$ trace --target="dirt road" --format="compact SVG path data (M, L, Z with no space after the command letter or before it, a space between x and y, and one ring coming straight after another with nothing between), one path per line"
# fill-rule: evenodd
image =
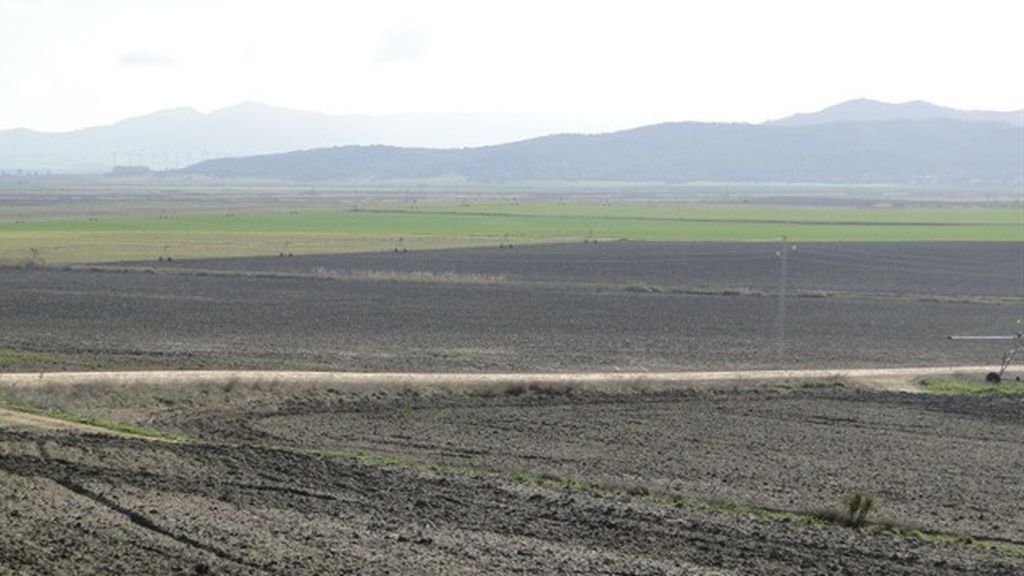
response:
M0 386L28 387L54 385L70 385L102 383L112 385L148 384L155 385L218 384L229 382L256 384L321 384L335 386L439 386L456 387L517 384L592 386L692 385L739 382L758 382L839 380L872 388L910 392L918 391L914 383L921 378L961 375L977 378L992 370L993 366L929 366L923 367L874 369L850 368L669 372L521 373L386 373L220 370L173 371L169 370L25 373L0 374ZM1011 375L1024 372L1024 364L1008 367L1007 373Z

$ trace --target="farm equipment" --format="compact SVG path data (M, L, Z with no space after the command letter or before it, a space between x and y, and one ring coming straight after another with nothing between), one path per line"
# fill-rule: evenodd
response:
M1011 340L1014 342L1012 348L1003 355L1000 366L998 371L989 372L986 376L986 381L993 384L1001 383L1005 371L1019 352L1024 344L1024 333L1019 332L1013 335L979 336L959 336L953 335L949 336L949 340L969 340L1002 341Z

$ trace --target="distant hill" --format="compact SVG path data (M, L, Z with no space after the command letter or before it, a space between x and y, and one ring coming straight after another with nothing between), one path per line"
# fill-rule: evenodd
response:
M855 99L811 114L800 114L764 124L671 123L597 135L546 135L585 128L528 116L488 114L419 114L384 116L352 115L338 116L285 109L249 102L205 114L190 108L170 109L112 124L62 133L46 133L23 129L0 131L0 171L109 172L114 165L166 170L191 166L190 173L217 175L259 175L272 178L306 179L405 178L452 176L481 181L518 180L643 180L666 181L718 180L858 182L1019 182L1024 112L959 111L923 102L895 104ZM236 160L201 162L226 156Z
M329 148L272 155L212 160L193 165L180 173L218 177L244 177L301 180L336 180L459 177L477 181L601 180L679 182L702 181L872 183L1020 186L1024 180L1024 140L1018 127L1004 123L987 123L940 119L919 121L851 122L802 126L698 123L670 123L599 135L556 135L502 145L454 150L412 149L382 146Z
M175 108L125 120L112 125L95 127L62 133L48 133L22 129L0 130L0 170L107 172L114 164L145 166L155 169L178 168L209 158L262 154L340 145L378 144L443 148L487 145L513 141L570 129L583 129L587 127L532 116L476 113L456 114L413 114L382 116L360 115L338 116L285 109L252 102L244 103L205 114L190 108Z
M939 106L923 101L914 101L902 103L888 103L866 99L857 99L841 103L816 112L797 114L768 123L784 126L804 126L840 122L874 122L881 121L950 119L974 122L1001 122L1024 127L1024 110L1003 112L991 111L966 111Z

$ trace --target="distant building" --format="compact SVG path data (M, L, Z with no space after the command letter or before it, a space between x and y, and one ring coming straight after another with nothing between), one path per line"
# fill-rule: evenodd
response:
M125 166L115 165L108 174L108 176L143 176L152 174L153 171L148 167L144 166Z

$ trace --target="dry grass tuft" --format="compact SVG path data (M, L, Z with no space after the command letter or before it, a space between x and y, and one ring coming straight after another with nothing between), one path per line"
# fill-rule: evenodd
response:
M316 267L313 272L314 276L325 279L371 281L428 283L451 284L497 284L507 282L507 277L503 274L459 273L453 272L409 271L375 270L360 270L334 271L328 270L323 267Z

